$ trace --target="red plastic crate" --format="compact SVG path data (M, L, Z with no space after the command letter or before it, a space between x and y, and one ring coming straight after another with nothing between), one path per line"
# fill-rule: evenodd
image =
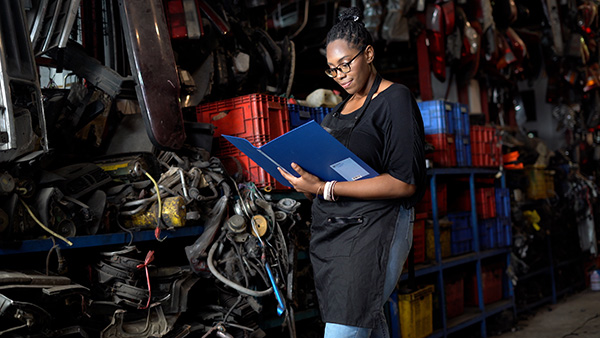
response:
M503 158L500 140L494 127L478 126L471 126L470 129L472 163L473 167L499 167L502 163L502 158Z
M427 213L419 213L415 215L413 227L413 237L414 259L414 263L421 263L425 262L425 224L427 217Z
M491 265L486 265L482 266L482 285L484 304L489 304L498 301L502 299L502 282L503 266L500 264L493 264ZM478 298L476 274L472 274L465 282L465 305L470 306L478 306L479 299Z
M215 146L214 152L217 157L221 154L228 154L237 150L234 146L221 136L223 134L245 138L255 145L259 146L290 131L289 115L286 99L281 97L261 94L250 94L225 100L203 104L196 108L197 122L206 123L212 123L215 127L214 137L218 138L217 142L213 142Z
M237 180L239 175L242 175L242 180L248 182L253 182L258 188L262 188L266 190L289 190L290 188L281 184L253 161L239 150L228 154L221 154L219 157L228 174Z
M437 182L436 187L437 201L438 217L442 217L447 214L447 184L443 182ZM415 206L415 213L427 213L428 217L433 217L432 212L431 193L428 185L428 187L422 199Z
M446 303L446 318L452 318L458 316L464 313L465 298L464 297L464 276L461 274L451 276L445 280L444 284L444 288Z
M496 217L495 191L493 187L487 188L477 188L475 192L476 202L476 207L478 218L482 219L486 219Z
M478 218L482 219L486 219L496 217L495 187L481 187L475 189L475 196L476 210ZM470 194L469 190L464 190L457 194L458 208L456 208L460 211L471 211Z
M433 153L426 154L426 158L431 159L435 166L444 167L454 167L457 165L456 154L455 135L451 134L441 133L443 134L437 134L425 135L425 140L433 146L435 150Z
M212 123L215 127L214 136L217 140L213 144L213 155L220 158L228 172L233 175L241 171L243 180L254 182L258 188L281 190L291 189L281 184L224 138L220 135L230 135L245 138L257 147L266 144L271 140L282 135L290 130L289 114L286 99L281 97L261 94L251 94L230 99L203 104L196 108L196 114L198 122L205 123Z

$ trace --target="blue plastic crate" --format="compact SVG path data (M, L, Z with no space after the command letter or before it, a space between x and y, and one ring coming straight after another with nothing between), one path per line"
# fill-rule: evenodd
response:
M320 124L323 120L326 115L332 112L332 108L324 107L315 107L317 108L312 108L314 113L315 119L316 122Z
M495 192L496 206L496 211L497 217L504 217L510 219L511 215L510 193L508 188L496 188Z
M452 223L451 230L451 254L456 255L472 251L472 246L473 234L470 220L471 216L471 212L467 211L468 212L459 212L449 213L447 216Z
M455 127L454 128L456 134L466 136L470 138L470 127L469 112L468 105L459 103L454 103L453 108L453 119Z
M504 247L512 245L512 226L510 217L497 217L497 247Z
M498 246L498 223L496 218L491 218L487 219L478 219L479 239L480 249L483 250L490 249L494 248Z
M455 138L456 149L457 165L459 167L468 167L472 166L471 148L470 141L469 137L459 137L458 134Z
M288 104L288 108L290 120L290 126L292 129L304 124L312 120L317 120L316 112L315 112L314 108L299 105L295 104Z
M418 102L419 109L420 109L424 125L424 130L426 135L433 134L454 134L455 131L453 117L453 104L442 100L434 100L430 101L426 101Z

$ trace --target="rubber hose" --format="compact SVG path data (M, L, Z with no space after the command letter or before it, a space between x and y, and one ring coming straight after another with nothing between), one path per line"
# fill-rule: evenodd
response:
M242 293L255 297L262 297L270 294L273 292L273 288L271 286L269 289L262 291L257 291L246 288L227 279L226 277L219 273L213 263L213 257L219 242L217 240L212 246L210 250L208 255L207 262L209 269L214 276L223 283Z

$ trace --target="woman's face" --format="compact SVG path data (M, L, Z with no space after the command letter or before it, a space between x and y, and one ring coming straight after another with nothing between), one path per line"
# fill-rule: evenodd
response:
M345 63L349 64L351 70L347 73L343 73L338 67L336 76L332 78L350 94L353 94L362 89L367 85L371 72L370 65L370 61L367 61L372 51L370 46L365 50L358 49L349 45L347 41L340 39L329 42L326 48L326 57L329 68L335 68Z

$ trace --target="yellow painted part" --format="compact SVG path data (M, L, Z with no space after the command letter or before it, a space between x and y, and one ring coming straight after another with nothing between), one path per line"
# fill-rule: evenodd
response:
M166 227L181 227L185 225L186 213L186 206L183 197L178 196L176 197L170 197L163 200L162 211L162 218ZM158 223L157 215L158 213L158 203L154 203L146 212L135 215L129 220L124 222L126 227L138 227L145 228L150 227L155 228Z
M400 318L401 336L404 338L422 338L430 335L433 331L433 297L434 285L427 285L426 287L409 294L398 294L398 300L399 314Z
M98 164L99 167L106 171L114 171L119 170L117 169L127 168L129 164L128 162L123 162L125 163L109 164Z
M265 217L261 215L256 215L254 216L253 217L253 222L255 226L259 236L260 237L264 236L267 231L268 225L267 226L267 221ZM254 230L252 229L251 233L256 237L256 234Z

